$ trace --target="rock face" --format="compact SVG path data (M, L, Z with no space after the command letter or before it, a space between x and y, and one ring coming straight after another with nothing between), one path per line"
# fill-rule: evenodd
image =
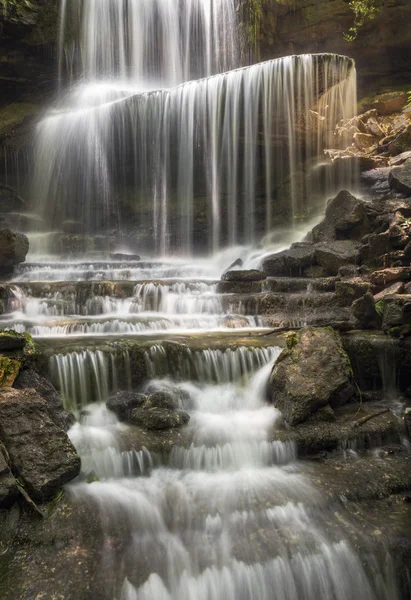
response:
M273 403L283 414L287 424L294 425L304 421L321 408L328 405L332 408L343 404L355 396L355 389L352 378L350 362L342 347L341 341L337 333L328 328L319 328L315 329L308 327L292 335L288 341L288 349L283 351L275 365L270 378L271 395Z
M20 362L14 359L4 356L0 356L0 388L4 388L11 387L17 377L21 366Z
M358 260L359 244L350 240L340 240L337 241L321 243L316 246L316 258L318 263L325 268L328 273L333 274L337 274L340 267L349 264L355 264Z
M61 397L50 381L41 376L32 369L27 369L21 371L14 383L15 389L25 389L32 388L45 400L47 407L48 413L52 421L59 427L66 432L74 422L74 416L64 409Z
M29 249L28 237L23 234L15 232L9 229L2 229L0 232L0 274L7 274L11 273L14 267L25 260L26 255Z
M308 243L308 244L301 243L299 244L294 244L288 249L268 257L263 262L263 269L264 273L273 276L300 276L304 270L314 264L315 264L315 255L313 245Z
M49 416L46 402L32 389L17 390L11 388L0 391L0 438L8 453L13 473L23 481L26 490L35 501L45 501L51 498L61 486L77 476L80 470L80 459L74 447L64 431L55 425Z
M362 237L367 229L368 221L367 212L365 203L359 200L346 190L342 190L336 197L328 202L326 209L324 220L314 228L312 233L314 241L325 241L347 239L358 239Z

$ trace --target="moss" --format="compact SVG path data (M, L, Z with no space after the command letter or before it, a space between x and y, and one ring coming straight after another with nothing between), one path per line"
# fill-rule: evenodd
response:
M375 310L377 314L381 317L383 316L384 308L385 305L384 300L379 300L375 305Z
M8 387L12 386L19 373L21 366L20 361L4 356L0 356L0 388Z

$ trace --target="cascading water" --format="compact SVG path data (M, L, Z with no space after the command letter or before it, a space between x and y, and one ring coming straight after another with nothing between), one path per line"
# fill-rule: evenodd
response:
M51 231L64 224L89 237L109 233L99 246L121 242L121 231L134 247L159 254L176 249L180 254L214 250L237 243L252 244L279 222L277 209L291 223L325 198L337 184L347 183L317 172L324 148L335 145L332 134L337 121L355 113L355 70L352 60L337 55L309 55L288 57L212 76L238 65L237 14L234 0L132 0L113 2L63 2L60 43L61 64L67 63L74 83L38 125L35 148L34 198Z

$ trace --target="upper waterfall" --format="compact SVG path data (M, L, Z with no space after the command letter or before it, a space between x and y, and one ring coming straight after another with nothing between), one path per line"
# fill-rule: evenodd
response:
M292 226L302 216L309 216L313 207L320 206L337 187L351 185L352 173L327 173L316 167L324 161L323 149L337 145L333 134L337 121L354 115L356 102L355 66L351 59L331 54L292 56L237 69L240 46L235 0L87 0L68 4L63 0L61 21L60 52L61 65L66 64L72 82L39 122L36 133L33 196L50 232L67 226L88 240L83 250L102 250L120 243L136 250L164 255L170 251L185 255L215 251L233 244L254 245L275 226Z

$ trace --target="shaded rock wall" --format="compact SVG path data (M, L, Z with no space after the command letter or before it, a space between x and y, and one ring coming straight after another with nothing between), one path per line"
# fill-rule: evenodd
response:
M407 84L411 81L411 65L409 58L411 47L411 28L406 24L411 22L411 3L407 0L386 0L380 14L374 19L369 21L360 29L356 40L349 42L344 39L344 33L348 32L353 23L353 13L346 0L265 0L259 35L260 56L264 60L294 54L324 52L332 52L347 55L355 59L359 76L359 93L364 94L378 89Z

